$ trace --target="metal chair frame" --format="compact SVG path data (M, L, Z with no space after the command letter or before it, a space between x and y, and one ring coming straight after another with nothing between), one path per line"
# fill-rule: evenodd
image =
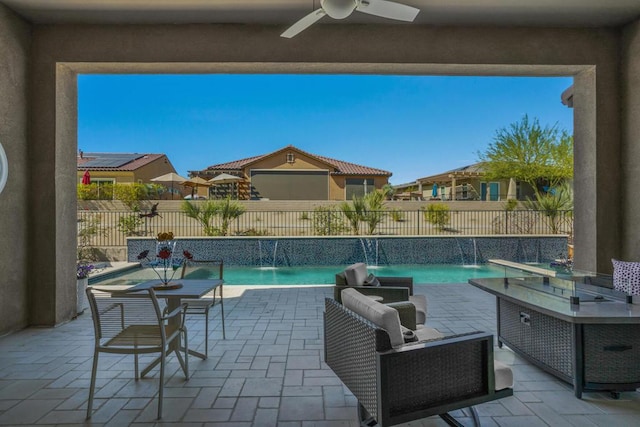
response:
M215 306L219 300L221 311L221 319L223 339L226 339L223 293L223 286L222 284L216 288L219 289L219 299L217 300L215 288L211 296L207 295L198 299L187 299L183 300L187 305L186 314L200 314L205 316L205 357L208 357L209 321L209 313L211 308ZM213 278L208 274L204 277L197 273L206 267L212 266L216 271L219 279L223 279L224 264L223 260L187 260L183 265L181 274L181 278L185 279L194 278ZM198 268L197 270L190 272L191 268Z
M139 378L139 355L159 353L160 365L159 372L158 419L162 418L166 359L167 354L180 346L180 338L184 339L184 361L178 351L176 353L184 369L185 376L188 381L188 344L187 331L184 323L186 303L171 312L164 313L152 288L137 292L117 291L88 287L86 292L93 319L95 342L86 418L90 420L92 413L98 364L100 353L125 354L134 354L134 368L136 382Z

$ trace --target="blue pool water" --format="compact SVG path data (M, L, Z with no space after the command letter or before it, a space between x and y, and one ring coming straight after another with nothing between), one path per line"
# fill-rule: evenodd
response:
M342 271L347 266L315 266L266 268L225 266L224 271L225 285L285 285L308 284L335 284L335 273ZM379 276L412 276L415 283L465 283L472 278L515 276L522 276L524 272L488 264L473 266L449 265L428 264L430 265L407 265L368 267L369 272ZM90 279L90 284L132 284L138 282L158 278L150 268L136 268L103 278Z

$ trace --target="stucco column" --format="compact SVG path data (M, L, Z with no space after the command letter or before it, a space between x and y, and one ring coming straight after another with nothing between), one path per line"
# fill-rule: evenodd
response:
M452 176L451 187L451 195L450 200L454 201L456 197L457 192L456 191L456 177L454 176Z
M640 19L624 29L622 41L622 106L622 138L621 157L623 190L622 197L622 228L624 232L621 236L622 245L621 258L625 260L640 261L640 197L638 197L638 183L640 183Z

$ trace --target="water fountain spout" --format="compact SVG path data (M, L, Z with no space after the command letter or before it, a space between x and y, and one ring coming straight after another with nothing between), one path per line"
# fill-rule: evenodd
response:
M259 251L260 269L275 269L276 267L277 258L278 240L264 240L260 239L258 242L259 247Z
M361 245L364 253L365 263L369 266L378 266L379 258L379 243L378 239L372 239L360 238Z

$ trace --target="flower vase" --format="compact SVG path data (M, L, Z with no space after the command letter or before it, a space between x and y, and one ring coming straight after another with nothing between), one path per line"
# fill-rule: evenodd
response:
M88 278L78 278L77 281L77 311L76 309L78 315L83 313L88 307L88 302L86 296L86 291L88 284Z
M163 286L168 286L174 276L173 265L173 259L176 243L177 242L171 240L169 241L158 241L156 247L156 256L159 269L158 274Z

